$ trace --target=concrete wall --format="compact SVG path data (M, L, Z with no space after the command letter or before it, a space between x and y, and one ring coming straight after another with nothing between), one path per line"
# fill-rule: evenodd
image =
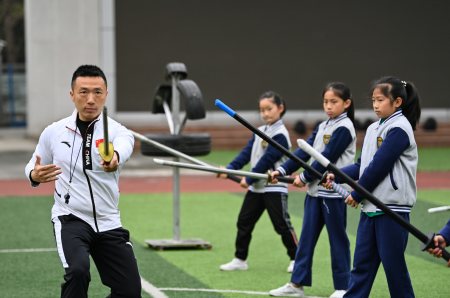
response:
M100 66L105 72L109 82L109 93L108 106L114 114L115 101L114 6L113 0L79 0L75 1L67 0L25 0L26 28L26 43L27 115L27 134L31 136L39 135L43 128L52 122L61 118L71 113L74 107L69 95L71 78L74 71L80 64L95 64Z

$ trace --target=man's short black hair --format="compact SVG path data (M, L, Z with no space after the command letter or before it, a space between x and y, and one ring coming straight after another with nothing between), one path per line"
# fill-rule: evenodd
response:
M92 65L82 65L77 68L73 74L71 82L72 89L76 79L79 77L102 77L107 87L107 81L106 77L104 73L98 66Z

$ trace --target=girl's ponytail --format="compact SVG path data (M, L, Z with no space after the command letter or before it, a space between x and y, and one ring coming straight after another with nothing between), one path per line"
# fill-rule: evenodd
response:
M417 123L419 121L421 113L421 109L420 105L419 96L416 88L413 83L404 81L404 88L406 89L407 99L403 101L402 107L403 113L410 123L415 131Z

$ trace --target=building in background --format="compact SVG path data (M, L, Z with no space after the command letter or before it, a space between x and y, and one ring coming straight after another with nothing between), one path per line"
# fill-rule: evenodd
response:
M0 2L0 127L8 126L17 127L22 127L26 124L25 120L26 112L25 64L24 3L24 0L4 0Z
M417 0L363 2L354 0L345 2L328 0L316 2L293 1L274 2L267 0L232 1L171 0L137 1L92 0L69 1L47 0L25 0L27 102L26 107L27 134L36 136L49 121L58 119L70 112L73 107L69 97L70 79L73 70L80 64L88 63L97 64L104 69L109 80L109 109L112 115L126 124L134 126L164 125L165 121L162 115L151 114L152 101L157 86L164 82L164 67L168 62L184 62L202 91L208 113L206 118L196 124L230 125L234 123L214 107L213 100L219 97L253 121L259 117L255 111L258 94L271 88L283 95L288 105L287 121L302 119L314 122L320 114L321 88L329 81L344 81L351 87L357 110L356 116L364 119L371 116L368 90L370 81L384 75L390 74L415 82L423 98L424 117L431 114L440 121L449 121L450 105L446 96L445 88L450 80L450 41L447 37L450 26L445 14L450 8L450 1L425 2Z

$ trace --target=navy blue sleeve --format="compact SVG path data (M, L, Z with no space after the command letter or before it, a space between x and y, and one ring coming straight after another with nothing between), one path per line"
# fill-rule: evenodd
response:
M445 226L440 230L439 234L443 236L444 237L446 241L446 245L449 246L450 244L450 219Z
M289 159L281 165L282 171L286 172L280 174L284 175L289 175L296 171L300 168L301 165L294 160L290 159ZM309 155L301 149L299 148L295 150L293 154L305 162L306 162L310 159L310 155ZM312 146L313 146L316 135L317 135L318 127L317 127L309 137L307 140L307 143Z
M361 162L361 158L359 157L356 163L346 166L340 169L343 172L347 175L354 180L359 180L359 175ZM346 183L340 179L341 178L335 175L335 182L338 183Z
M255 135L253 134L251 139L249 140L247 144L241 151L234 159L233 161L228 164L227 169L232 169L237 170L241 169L250 161L253 144L255 139Z
M258 161L254 167L252 168L252 172L261 173L267 173L268 170L274 170L274 165L277 161L283 157L283 153L271 145L268 146L264 154ZM287 149L289 149L288 139L282 134L278 134L271 138L275 141ZM249 177L246 177L247 184L251 184L257 180Z
M325 147L321 154L328 159L331 163L335 163L339 158L345 151L353 139L350 132L348 128L344 127L339 127L333 132L328 144ZM303 174L306 182L310 182L314 180L320 178L314 176L310 171L306 170ZM326 171L326 168L316 161L312 162L312 167L322 174Z
M399 158L405 149L406 150L410 145L409 138L405 131L399 127L395 127L388 132L385 139L380 147L375 154L372 160L361 176L358 182L360 185L370 192L372 192L378 185L389 173L392 169L395 163ZM359 202L363 199L362 195L353 190L352 197Z

